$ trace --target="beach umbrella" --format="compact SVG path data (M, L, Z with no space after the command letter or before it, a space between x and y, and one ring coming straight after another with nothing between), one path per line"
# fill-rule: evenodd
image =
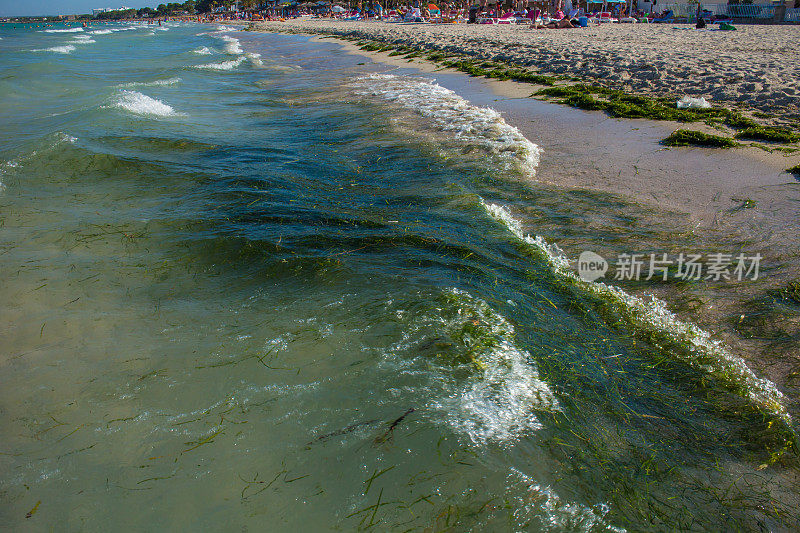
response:
M428 9L431 10L439 10L439 8L436 4L430 3L428 5Z
M331 11L339 13L341 12L345 12L346 10L342 7L338 5L335 5L331 7Z

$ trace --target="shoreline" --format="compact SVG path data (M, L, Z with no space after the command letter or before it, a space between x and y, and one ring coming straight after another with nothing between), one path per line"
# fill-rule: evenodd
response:
M659 142L678 127L679 123L641 119L616 119L597 111L586 111L547 101L530 98L531 84L469 76L421 58L406 59L386 52L364 50L352 42L329 36L307 34L313 43L335 42L342 50L400 70L409 69L447 79L445 85L474 104L490 107L502 113L506 120L544 150L534 179L537 184L568 191L609 194L622 200L627 211L642 209L654 215L643 220L652 226L640 229L659 231L659 216L665 216L665 224L682 235L694 235L699 242L722 247L741 242L764 256L764 263L770 266L769 278L752 287L735 284L701 288L701 308L686 306L684 300L694 298L693 289L676 288L670 285L622 286L637 296L653 295L667 302L673 311L723 340L735 353L739 353L755 371L773 381L787 396L787 408L795 414L800 413L800 397L792 392L791 373L800 360L783 352L784 361L769 354L763 340L746 336L729 318L735 316L749 317L748 306L792 282L796 272L792 258L800 255L795 235L800 231L794 203L800 199L800 184L784 171L798 156L787 157L748 146L728 150L692 147L665 147ZM797 328L794 317L782 326ZM567 248L570 258L576 252Z
M630 93L658 97L704 96L712 105L746 106L757 111L773 113L778 109L795 128L800 124L800 91L791 80L800 79L800 28L793 26L746 26L736 32L702 31L665 24L604 25L564 31L532 30L523 25L429 24L394 24L314 19L279 22L261 22L253 25L254 30L327 35L348 39L361 39L481 60L497 61L515 67L525 68L546 75L601 84ZM774 53L781 53L781 62L769 58ZM688 52L675 52L677 47Z

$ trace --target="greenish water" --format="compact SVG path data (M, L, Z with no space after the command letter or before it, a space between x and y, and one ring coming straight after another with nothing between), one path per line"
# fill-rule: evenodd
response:
M378 67L301 37L238 33L214 26L111 26L70 33L11 28L1 29L0 218L0 519L9 529L103 530L107 529L537 531L793 530L799 526L791 425L778 392L705 334L654 303L575 278L553 244L611 238L666 243L676 236L634 229L635 208L607 195L562 190L532 182L540 149L494 111L471 104L429 77Z

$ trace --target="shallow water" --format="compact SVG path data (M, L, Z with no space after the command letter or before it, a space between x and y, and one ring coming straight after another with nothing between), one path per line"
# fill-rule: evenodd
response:
M635 229L652 213L614 197L536 184L540 148L494 110L471 103L427 75L387 69L302 37L239 33L214 26L108 26L85 33L3 29L0 258L3 271L0 368L0 515L6 525L98 530L114 526L290 530L367 529L590 531L798 527L795 469L783 465L791 423L777 389L751 372L735 355L654 303L574 277L556 248L602 239L667 245L676 234Z

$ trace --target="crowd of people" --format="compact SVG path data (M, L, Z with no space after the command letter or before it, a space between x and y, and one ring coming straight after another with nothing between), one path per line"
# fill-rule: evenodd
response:
M444 22L493 23L532 22L547 25L566 19L572 21L572 25L578 25L578 21L582 16L591 21L599 20L604 15L602 22L614 21L634 17L636 21L647 18L648 14L640 11L628 12L628 5L623 2L607 3L607 12L602 11L605 4L600 3L580 5L577 0L555 0L548 2L536 2L524 0L514 0L510 2L491 2L491 0L481 0L474 4L468 1L460 2L442 2L438 4L417 0L407 4L388 7L377 1L367 1L359 0L343 5L330 4L322 6L312 3L269 8L264 15L264 19L271 20L306 17L331 18L349 20L367 20L397 22Z

